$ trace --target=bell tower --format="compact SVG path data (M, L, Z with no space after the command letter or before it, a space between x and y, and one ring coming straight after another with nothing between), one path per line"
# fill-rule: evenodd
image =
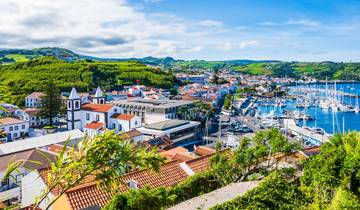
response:
M80 113L81 107L81 100L75 88L72 88L69 98L67 100L67 129L69 130L80 129L81 125Z
M103 93L103 92L100 88L99 86L96 90L95 96L93 98L93 103L96 104L105 104L106 98Z

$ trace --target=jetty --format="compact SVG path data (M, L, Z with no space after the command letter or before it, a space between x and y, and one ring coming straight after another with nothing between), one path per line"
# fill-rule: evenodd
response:
M297 125L293 119L284 119L284 128L285 128L292 132L293 134L298 136L306 140L313 142L315 142L319 145L320 145L328 141L329 141L329 137L327 135L323 135L309 129L304 128Z

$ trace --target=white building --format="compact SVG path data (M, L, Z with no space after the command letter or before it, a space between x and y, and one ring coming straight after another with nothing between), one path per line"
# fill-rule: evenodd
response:
M136 116L127 114L123 114L123 109L115 105L110 104L106 104L106 99L102 92L100 88L98 88L94 97L93 98L93 103L89 103L81 105L80 97L78 95L75 89L73 88L67 102L67 120L68 130L77 129L84 131L88 136L93 136L102 132L107 129L113 129L117 132L125 132L141 126L141 118Z
M9 204L20 202L21 194L21 188L22 178L33 170L43 169L49 167L49 163L48 160L54 160L56 155L54 153L41 149L32 149L4 155L0 155L0 178L2 181L0 184L0 202L3 202ZM18 170L13 171L10 177L3 179L4 172L6 172L8 165L17 161L23 161L21 165L18 168Z
M25 98L25 107L33 108L37 108L41 106L41 98L46 95L45 94L41 92L34 92L32 93Z
M169 136L173 143L175 143L184 142L190 140L195 140L197 137L197 131L200 124L201 123L193 121L177 120L168 120L164 121L151 124L146 125L136 129L139 131L144 135L144 139L147 140L156 137Z
M29 128L29 123L26 121L20 119L8 117L4 118L0 118L0 129L4 131L6 131L5 132L7 136L7 141L10 141L19 139L25 137L27 134L28 136Z
M134 99L132 100L113 100L112 104L119 107L124 110L124 114L129 114L139 116L144 124L150 124L170 119L176 119L176 113L177 109L181 107L185 107L189 109L193 106L193 101L177 100L163 100L141 99Z

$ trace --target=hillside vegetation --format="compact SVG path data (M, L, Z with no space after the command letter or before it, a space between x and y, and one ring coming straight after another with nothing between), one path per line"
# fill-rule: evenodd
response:
M117 89L121 89L124 85L141 84L159 87L171 87L175 84L175 79L171 73L167 73L158 69L148 67L136 61L120 62L82 61L68 62L51 57L42 57L28 61L4 65L0 65L0 101L20 105L22 105L26 95L34 91L43 91L44 81L53 80L62 91L70 91L71 87L76 87L80 91L89 91L99 85L106 90Z
M305 75L314 77L318 79L323 79L328 78L328 79L351 80L360 80L360 63L345 63L323 62L316 63L310 62L268 62L264 63L254 63L241 66L237 66L232 68L233 70L238 71L244 73L256 75L271 75L283 77L294 77L298 78Z

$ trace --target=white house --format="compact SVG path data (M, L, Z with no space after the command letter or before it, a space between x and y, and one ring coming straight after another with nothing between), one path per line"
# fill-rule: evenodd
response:
M41 106L41 98L46 95L45 94L41 92L34 92L32 93L25 98L25 107L33 108L37 108Z
M42 149L33 149L27 150L4 155L0 155L0 179L2 179L5 172L9 164L13 163L17 161L23 161L16 171L12 172L10 177L1 181L0 185L0 201L9 204L19 202L21 197L21 189L22 178L33 170L41 169L49 167L49 160L53 161L57 155L53 153Z
M28 121L26 121L19 119L10 117L6 117L4 118L0 118L0 129L4 131L6 131L5 132L7 136L7 141L10 141L19 139L25 137L27 134L28 136L29 129L29 125Z

